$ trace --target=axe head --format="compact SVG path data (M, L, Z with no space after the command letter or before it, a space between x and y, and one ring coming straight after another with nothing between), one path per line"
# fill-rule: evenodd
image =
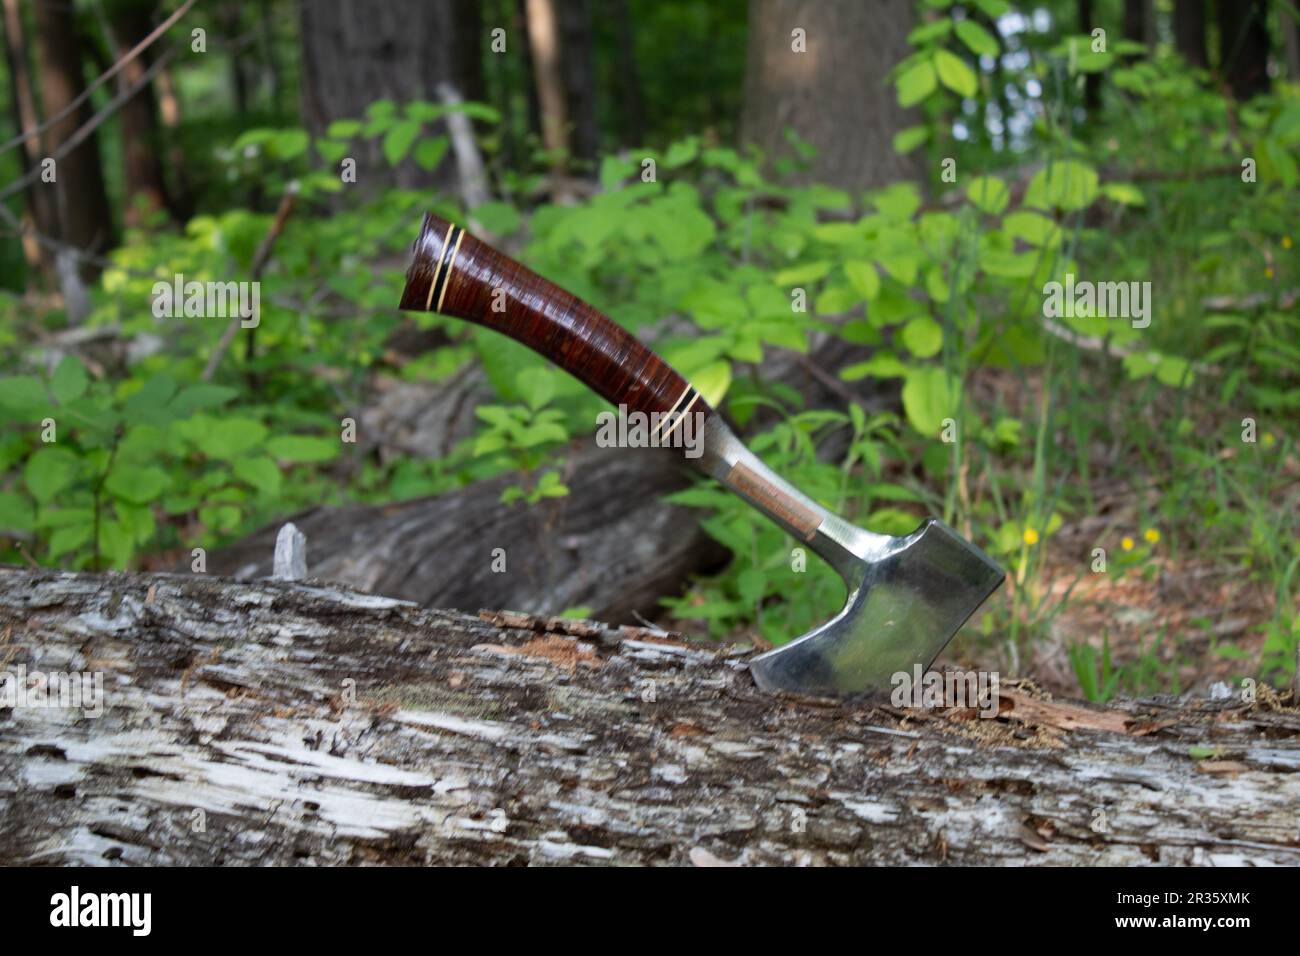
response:
M915 664L927 669L967 619L1001 583L1006 573L997 563L942 522L931 519L910 535L863 547L859 565L840 568L849 591L845 607L835 618L793 641L753 659L750 666L756 682L763 690L826 696L844 696L887 689L898 671L912 674ZM880 542L880 536L862 530L863 541Z

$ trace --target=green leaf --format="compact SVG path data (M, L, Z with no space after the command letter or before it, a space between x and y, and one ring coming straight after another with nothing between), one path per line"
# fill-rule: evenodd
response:
M691 137L684 140L673 143L669 148L663 160L663 167L668 168L675 168L686 164L694 160L699 153L699 140L695 137Z
M503 236L511 234L518 230L522 221L518 210L512 205L506 202L493 200L476 207L471 214L482 226L488 232L498 236Z
M969 98L975 96L978 91L978 80L976 75L964 61L945 49L938 49L935 53L935 65L940 80L951 90L961 96Z
M916 105L933 93L937 85L936 73L933 63L928 60L921 60L900 75L897 80L898 100L900 106L909 107Z
M1039 171L1031 180L1025 196L1024 205L1046 210L1057 208L1067 211L1072 211L1086 208L1098 195L1098 175L1091 166L1076 160L1063 160Z
M1053 220L1036 212L1028 210L1017 210L1003 218L1002 228L1009 236L1021 239L1030 245L1053 247L1060 239L1059 227Z
M178 418L187 418L196 411L224 405L238 395L238 391L230 387L202 384L185 387L171 401L169 409L172 415Z
M928 358L938 353L942 347L943 337L942 329L930 316L920 316L911 320L901 329L900 336L905 347L917 358Z
M1139 188L1134 184L1125 182L1111 182L1103 185L1100 190L1102 195L1114 202L1125 205L1141 206L1145 205L1145 197Z
M893 141L893 149L899 154L907 154L927 141L929 137L929 130L923 126L914 126L902 130L895 134Z
M918 433L930 438L938 438L945 418L955 418L960 396L960 382L942 368L932 367L923 367L910 370L906 375L902 391L904 411L909 422Z
M691 376L691 383L709 405L716 408L721 402L730 386L732 378L731 366L729 362L722 361L711 364Z
M209 458L231 460L241 456L262 443L268 434L267 428L261 423L253 419L236 417L217 420L196 441L198 448Z
M867 362L857 363L846 367L840 372L840 377L847 381L854 381L868 376L879 378L904 377L908 373L908 369L896 356L889 352L882 351L875 353Z
M79 398L88 388L88 378L80 359L68 354L58 365L51 380L51 390L60 404L65 404Z
M76 550L89 542L94 525L90 522L58 528L51 534L48 550L49 558L54 559Z
M14 418L31 414L48 406L49 400L44 384L38 379L32 376L17 376L8 378L0 379L0 406L9 411Z
M1000 48L997 40L986 30L973 20L968 18L955 23L956 36L976 55L995 57L999 54Z
M820 260L788 267L777 272L773 278L775 284L783 286L800 286L819 280L828 274L832 266L832 262Z
M419 120L403 120L392 125L384 136L382 144L383 153L389 164L395 166L406 156L421 131L422 125Z
M556 375L549 369L541 367L531 367L520 372L516 380L516 387L530 409L535 412L549 403L556 393L557 386Z
M54 446L47 446L36 451L29 459L24 470L24 483L38 503L43 504L50 501L75 481L80 469L80 459L73 452Z
M346 155L349 147L347 143L328 139L318 139L315 143L316 151L330 164L337 163Z
M28 502L21 495L5 492L0 492L0 531L15 532L24 532L32 530L34 522L32 510Z
M449 145L448 138L444 136L422 139L416 147L413 155L416 162L421 168L427 171L432 171L440 164L448 149Z
M106 479L104 487L114 496L135 504L146 504L160 497L170 484L167 474L156 466L138 467L118 464Z
M855 289L867 300L874 300L879 293L881 281L874 263L864 261L846 262L843 268L846 276Z
M921 46L936 40L944 38L952 32L953 24L952 19L944 18L916 27L907 37L908 44L912 46Z
M337 440L308 436L290 435L272 437L266 444L266 451L273 458L284 461L305 463L329 461L338 455L339 449Z
M270 150L277 159L284 160L291 160L303 154L309 145L309 138L307 133L300 129L278 131L270 141Z
M282 484L282 475L275 461L268 457L259 457L238 459L233 463L232 470L237 478L273 498L280 495Z
M991 215L1000 215L1010 202L1010 193L1005 183L995 176L981 176L971 180L967 188L967 195L972 204L982 211Z
M335 120L330 124L327 130L327 135L332 138L337 139L348 139L358 134L362 130L362 125L360 121L348 119Z

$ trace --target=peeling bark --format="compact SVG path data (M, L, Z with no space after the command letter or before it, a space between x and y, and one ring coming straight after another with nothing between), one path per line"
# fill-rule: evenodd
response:
M742 648L694 645L644 631L498 615L475 618L314 583L261 581L245 584L198 575L100 575L0 569L0 670L97 671L104 675L106 709L97 719L71 709L0 709L0 862L55 864L914 864L1295 864L1299 859L1300 713L1265 693L1261 706L1148 700L1103 709L1054 705L1024 688L1010 690L999 718L984 721L959 712L899 711L879 700L853 703L765 696L752 685ZM1052 728L1062 713L1068 726L1095 725L1115 731Z

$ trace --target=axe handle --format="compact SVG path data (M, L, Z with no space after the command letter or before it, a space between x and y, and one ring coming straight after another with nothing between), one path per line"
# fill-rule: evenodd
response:
M635 337L589 305L452 224L428 213L414 247L400 306L402 310L432 311L464 319L512 337L570 373L609 401L632 412L661 413L661 439L670 435L689 413L700 415L704 436L702 457L693 462L830 562L855 588L862 562L859 553L870 547L882 548L889 539L857 530L772 472L735 437L693 386Z
M625 404L628 411L671 415L666 427L688 410L707 417L713 410L687 381L643 343L594 308L456 226L432 214L427 214L416 242L400 306L402 310L432 311L467 320L511 337L547 358L615 405Z

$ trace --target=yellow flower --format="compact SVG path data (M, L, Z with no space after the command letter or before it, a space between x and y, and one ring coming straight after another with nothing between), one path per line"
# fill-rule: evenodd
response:
M1124 551L1131 551L1134 546L1134 542L1131 537L1125 536L1121 542L1121 546Z
M1265 277L1268 279L1272 279L1274 276L1274 271L1271 266L1265 268Z
M1034 528L1026 528L1023 533L1023 540L1025 544L1031 546L1037 544L1039 540L1039 534Z
M1292 238L1288 235L1282 237L1281 243L1284 249L1291 250L1293 243Z
M1158 530L1154 528L1150 528L1145 531L1143 535L1146 541L1152 544L1155 544L1159 542L1161 536Z

